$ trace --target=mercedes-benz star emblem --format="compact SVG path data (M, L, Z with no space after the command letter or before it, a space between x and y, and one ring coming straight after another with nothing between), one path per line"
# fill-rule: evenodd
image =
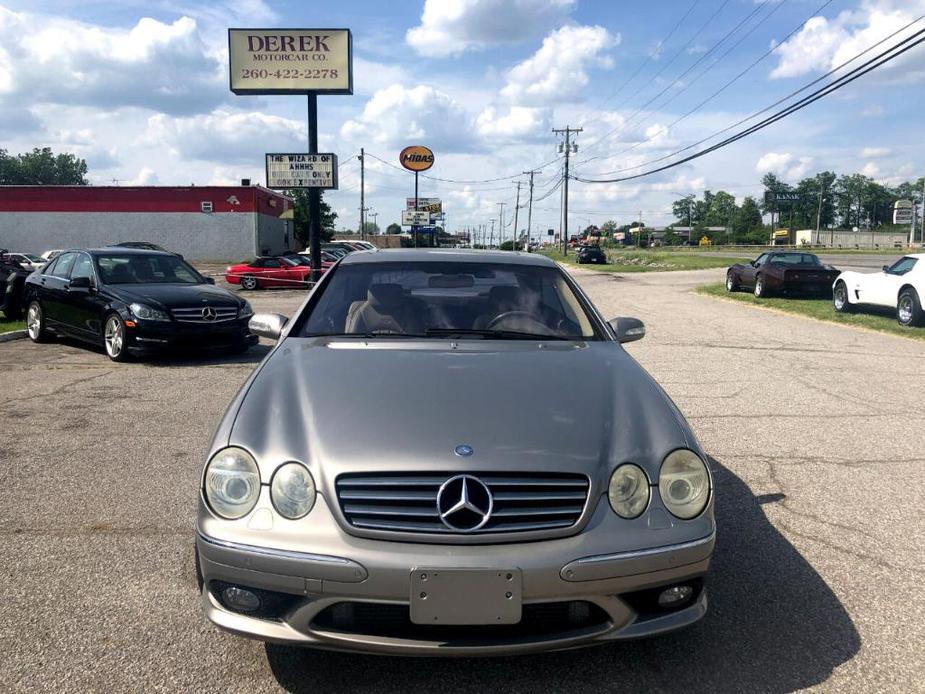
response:
M437 508L440 519L450 529L463 532L471 532L481 528L489 521L493 508L493 498L487 485L472 475L459 475L449 479L440 487L437 497Z
M457 455L463 457L467 457L472 455L474 451L472 447L468 445L462 444L455 447L454 452Z
M212 307L208 306L202 309L201 313L203 320L208 321L214 321L217 315L215 309Z

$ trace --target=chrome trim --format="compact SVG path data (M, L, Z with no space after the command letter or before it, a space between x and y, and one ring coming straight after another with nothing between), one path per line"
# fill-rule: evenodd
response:
M574 561L581 564L587 564L617 560L631 560L645 558L694 548L715 542L716 532L714 531L709 535L700 539L683 543L642 550L637 550L606 555L597 555L578 559Z
M251 553L269 557L301 561L309 561L349 566L355 563L345 558L294 551L269 548L222 540L205 535L201 530L197 529L198 538L208 544L225 549Z

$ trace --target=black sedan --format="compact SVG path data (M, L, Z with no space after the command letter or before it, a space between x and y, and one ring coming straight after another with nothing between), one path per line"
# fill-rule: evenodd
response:
M607 256L603 249L598 246L592 246L584 246L579 248L576 254L577 263L582 264L586 263L607 264Z
M259 339L249 331L248 322L253 313L250 305L227 290L213 286L214 280L204 277L177 255L165 252L118 248L64 251L44 268L28 277L24 291L28 335L35 342L41 342L53 334L66 335L103 346L110 359L123 362L128 356L172 349L216 347L242 352Z

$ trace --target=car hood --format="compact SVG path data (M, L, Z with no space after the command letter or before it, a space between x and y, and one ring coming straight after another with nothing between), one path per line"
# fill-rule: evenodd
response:
M679 446L701 451L679 411L652 378L615 342L457 341L426 341L287 338L278 346L233 403L212 447L239 445L254 453L266 480L279 463L298 459L329 481L342 472L372 470L501 470L582 472L601 482L617 463L629 460L643 466L655 481L662 458ZM453 450L462 443L472 447L476 453L466 459L455 455Z
M136 302L153 303L165 308L185 307L191 305L232 306L239 307L243 305L243 301L227 290L222 288L206 284L192 285L170 284L128 284L124 285L107 285L107 290L127 303Z

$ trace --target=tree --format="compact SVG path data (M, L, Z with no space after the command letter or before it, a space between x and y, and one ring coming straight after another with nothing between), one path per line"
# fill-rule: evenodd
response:
M696 215L695 204L695 196L691 194L673 202L672 205L672 211L674 215L679 221L679 226L694 226L698 223Z
M767 243L767 237L764 229L761 211L758 204L754 198L746 195L736 215L733 228L733 240L738 243Z
M618 226L616 220L610 219L602 224L601 229L602 233L606 236L613 237L613 234L618 230Z
M393 222L387 226L386 230L386 234L393 235L401 234L402 230L400 225Z
M363 226L363 232L367 235L377 235L379 232L379 228L378 224L371 222L365 222Z
M305 189L290 189L284 193L294 200L294 234L296 239L307 248L309 244L310 217L309 212L309 191ZM321 241L329 241L333 239L337 215L322 198L320 205L321 227Z
M89 185L86 176L88 170L86 161L68 153L55 155L49 146L44 148L35 148L30 152L12 156L5 150L0 149L0 185Z

